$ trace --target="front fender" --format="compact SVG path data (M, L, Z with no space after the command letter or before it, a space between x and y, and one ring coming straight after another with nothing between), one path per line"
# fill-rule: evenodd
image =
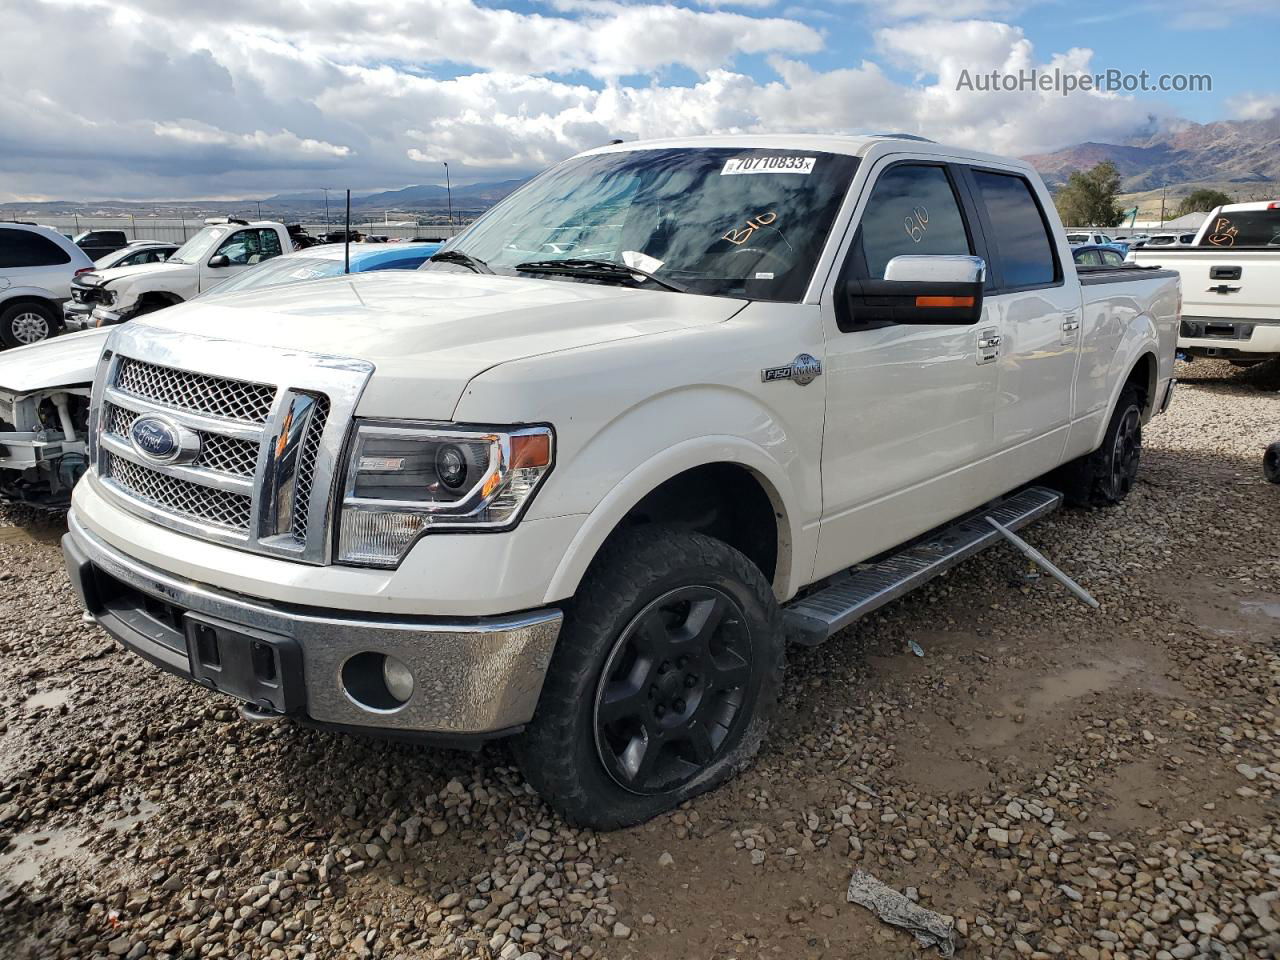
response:
M194 285L194 281L183 277L175 277L172 271L158 271L154 274L143 274L131 276L122 280L107 280L103 285L114 293L115 298L109 309L116 313L124 313L132 310L143 296L150 293L162 293L183 300L189 299L193 292L187 288Z
M816 526L806 530L787 506L795 496L791 479L781 465L758 445L741 437L726 435L713 435L688 439L665 449L634 468L616 483L589 514L561 559L549 585L544 602L555 602L573 594L593 559L622 520L644 497L667 481L688 470L714 463L732 463L748 469L761 484L773 504L778 526L778 561L774 589L780 600L793 595L810 574L816 543ZM802 560L797 571L797 558L807 558L808 569Z

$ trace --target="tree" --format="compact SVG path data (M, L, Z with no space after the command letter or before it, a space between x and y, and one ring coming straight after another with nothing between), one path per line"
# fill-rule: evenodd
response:
M1231 197L1223 191L1205 188L1198 188L1186 196L1178 206L1175 216L1180 216L1191 213L1210 211L1219 206L1233 202Z
M1055 203L1064 224L1070 227L1078 226L1115 227L1123 221L1124 213L1117 200L1120 184L1120 174L1112 161L1103 161L1087 171L1073 171L1066 185L1059 189L1055 197Z

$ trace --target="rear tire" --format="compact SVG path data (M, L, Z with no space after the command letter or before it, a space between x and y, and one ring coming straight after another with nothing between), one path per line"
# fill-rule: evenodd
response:
M645 526L621 532L606 546L570 602L534 718L512 746L525 778L558 813L578 825L607 830L640 823L728 780L748 765L763 741L781 686L785 658L780 613L767 580L745 556L717 539L677 529Z
M1121 393L1099 449L1064 466L1055 479L1068 504L1075 506L1094 507L1114 505L1124 500L1131 490L1136 479L1141 453L1142 399L1134 387L1126 387Z
M0 341L7 347L18 347L43 341L53 336L58 329L57 320L53 310L42 304L25 302L10 306L0 311Z

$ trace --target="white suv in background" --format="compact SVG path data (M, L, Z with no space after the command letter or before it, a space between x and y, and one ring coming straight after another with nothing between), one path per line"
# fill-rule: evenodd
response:
M37 342L52 336L61 326L62 304L71 297L70 286L74 276L92 270L92 263L84 252L68 239L51 228L17 223L0 223L0 344L9 348Z

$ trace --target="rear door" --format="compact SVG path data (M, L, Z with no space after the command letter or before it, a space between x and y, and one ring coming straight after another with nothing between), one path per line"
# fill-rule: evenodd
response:
M976 325L925 325L859 321L843 292L850 281L883 277L887 262L899 255L984 255L980 237L962 198L955 168L943 161L924 159L882 161L874 171L865 203L855 214L856 229L841 269L822 298L827 344L827 407L822 456L823 519L815 575L821 577L850 565L852 557L871 556L956 516L991 496L985 481L975 482L972 469L992 452L997 365L980 343L997 331L987 316Z
M47 291L55 300L65 300L70 298L70 282L77 266L89 266L87 259L73 265L71 254L51 238L40 231L18 229L0 226L0 288L29 286Z
M966 174L992 256L986 301L992 322L999 326L998 391L994 415L995 444L1003 474L1020 483L1055 468L1061 461L1071 420L1081 322L1080 293L1074 265L1061 262L1053 226L1030 181L1021 172L969 166Z

